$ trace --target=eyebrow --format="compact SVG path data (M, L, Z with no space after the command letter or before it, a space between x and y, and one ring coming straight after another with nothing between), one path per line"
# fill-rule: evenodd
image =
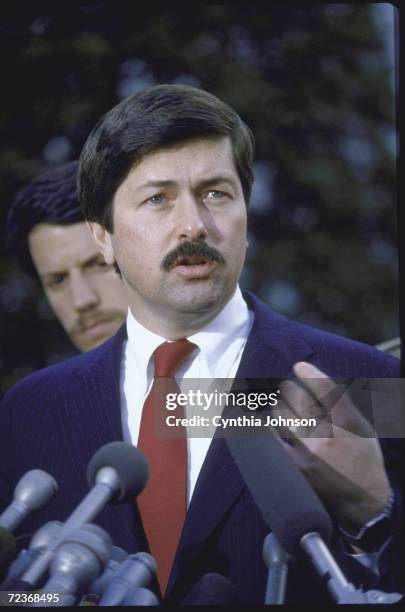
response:
M235 188L236 186L236 182L234 178L228 176L218 175L201 180L197 184L197 189L202 189L214 184L222 183L226 183ZM177 185L177 182L173 180L153 180L145 183L139 186L138 190L150 188L173 187Z
M44 272L45 273L40 274L40 278L43 279L50 277L69 273L67 269L62 269L60 270L56 270ZM89 257L82 262L81 262L80 266L83 267L87 266L90 264L95 263L98 259L102 258L102 254L100 252Z

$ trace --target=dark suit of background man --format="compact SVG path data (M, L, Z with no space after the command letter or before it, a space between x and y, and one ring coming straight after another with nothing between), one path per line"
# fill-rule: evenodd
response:
M47 519L64 519L86 492L85 472L87 463L97 448L108 441L124 439L136 444L142 427L141 412L154 378L154 356L164 342L189 340L192 350L176 371L176 377L234 378L333 377L399 377L398 360L372 348L289 321L275 313L250 293L242 294L237 284L245 258L247 210L252 183L253 135L234 110L213 95L188 86L160 85L129 97L106 114L91 133L81 154L79 179L81 207L107 264L119 266L131 306L125 329L93 351L28 377L8 393L2 407L1 498L7 500L18 477L34 466L50 471L58 481L61 489L53 502L26 522L24 529L33 531ZM212 440L188 438L187 477L187 512L167 588L162 585L167 601L181 602L192 586L207 572L219 572L234 582L240 603L263 603L266 572L261 552L263 540L268 530L229 453L224 440L217 436ZM334 552L354 581L391 590L398 588L398 553L389 528L382 539L354 540L361 528L385 514L393 531L398 527L399 497L395 463L385 465L377 439L364 437L363 425L352 403L345 406L348 430L356 420L360 425L352 437L294 439L288 451L328 507L335 523ZM96 521L110 532L115 544L131 552L148 549L139 509L133 504L105 509ZM310 564L302 559L291 569L287 601L330 601ZM165 504L150 510L151 515L165 521ZM173 489L181 474L172 473Z
M128 299L123 283L113 266L108 266L92 240L79 205L77 190L78 161L72 161L42 173L36 177L18 193L9 211L7 219L6 238L9 247L24 271L40 282L51 307L73 344L82 352L93 348L114 334L124 322L127 313Z

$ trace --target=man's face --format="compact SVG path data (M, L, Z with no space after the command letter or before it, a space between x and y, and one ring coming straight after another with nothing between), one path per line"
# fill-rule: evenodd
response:
M132 168L115 193L113 204L113 231L112 235L97 223L90 224L95 238L101 248L108 264L117 263L129 293L130 306L136 318L153 331L155 321L167 318L177 320L191 315L206 314L214 316L233 295L244 263L246 246L246 207L241 184L234 161L230 139L226 137L193 139L160 149L147 155Z
M35 226L29 234L28 241L31 257L39 275L48 300L57 317L72 341L79 350L84 351L93 348L115 333L125 319L128 306L127 292L119 276L112 266L107 265L94 244L85 221L69 225L63 225L42 223Z

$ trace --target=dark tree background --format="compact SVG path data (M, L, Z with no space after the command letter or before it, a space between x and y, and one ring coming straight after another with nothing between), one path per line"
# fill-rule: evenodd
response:
M173 82L192 84L212 92L234 106L256 134L256 182L251 205L248 259L241 283L279 311L297 320L374 345L398 334L395 174L396 160L394 41L394 7L388 3L290 5L277 3L212 4L162 8L144 2L140 13L136 3L53 3L46 8L22 5L13 15L4 6L0 20L0 48L2 84L0 111L0 176L1 190L0 229L3 233L6 212L17 191L38 172L77 157L89 131L101 115L127 95L156 83ZM19 271L5 251L3 239L0 256L1 360L3 390L30 372L74 353L36 284Z

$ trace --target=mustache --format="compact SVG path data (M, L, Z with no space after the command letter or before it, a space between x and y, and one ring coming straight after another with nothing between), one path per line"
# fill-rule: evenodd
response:
M183 242L171 252L166 255L161 264L161 268L166 271L169 271L176 263L180 259L187 257L192 257L197 256L216 263L224 265L226 262L222 254L218 251L204 242Z
M126 315L126 311L112 310L104 310L102 311L91 311L87 313L83 313L79 316L74 325L70 331L70 333L82 333L86 327L90 324L109 321L122 319L124 322Z

